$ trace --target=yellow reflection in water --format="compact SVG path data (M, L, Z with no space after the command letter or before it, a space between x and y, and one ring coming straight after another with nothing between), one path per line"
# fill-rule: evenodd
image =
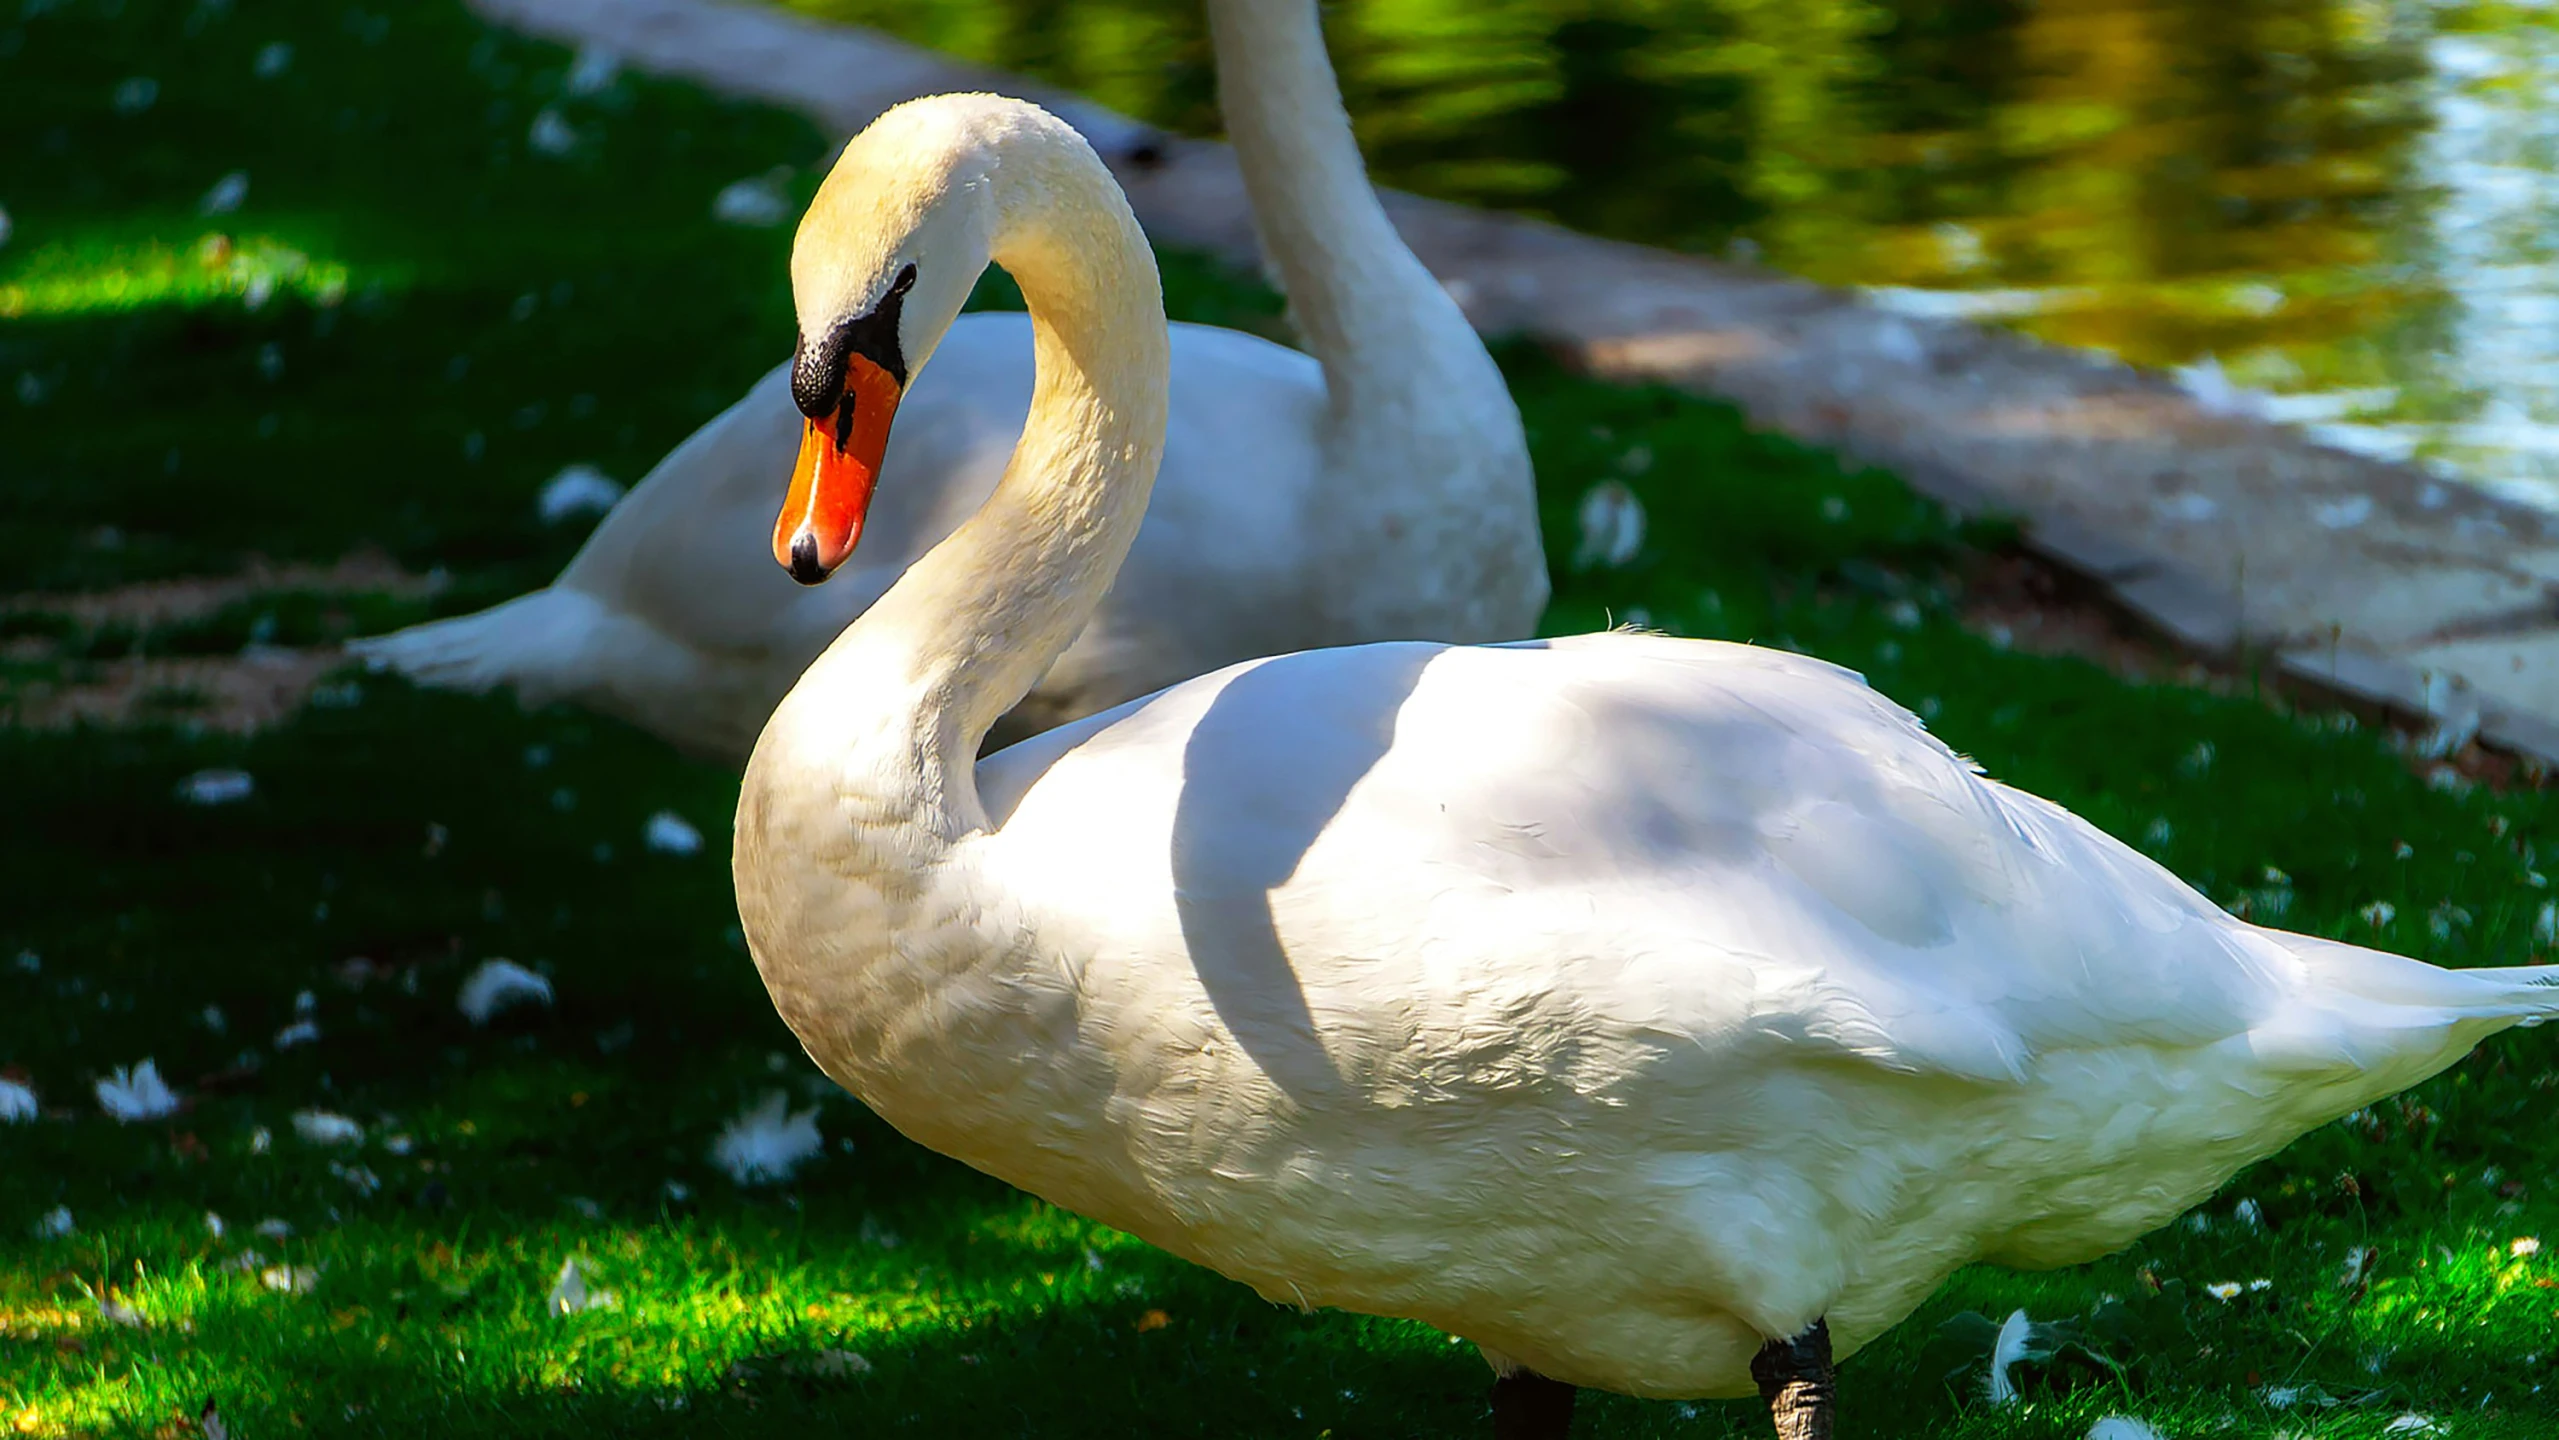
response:
M2532 6L2410 0L1329 0L1323 10L1346 97L1378 178L1427 193L1547 216L1595 233L1703 251L1739 244L1798 274L1866 287L1913 313L1975 316L2189 374L2221 402L2312 422L2336 444L2425 461L2544 500L2559 496L2559 13ZM1053 80L1158 123L1213 134L1214 79L1198 0L782 0Z

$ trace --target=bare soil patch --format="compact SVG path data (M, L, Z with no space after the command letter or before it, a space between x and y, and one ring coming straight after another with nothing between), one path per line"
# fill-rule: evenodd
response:
M120 659L83 665L61 678L23 682L0 699L0 719L27 729L60 729L89 724L117 727L177 719L225 733L247 734L284 719L300 709L320 680L344 660L336 647L303 649L258 645L235 655Z
M356 551L325 567L300 564L278 566L253 556L241 570L225 576L186 576L87 592L27 592L0 598L0 613L60 613L85 627L124 625L142 629L204 618L254 594L293 591L329 594L381 593L410 598L431 597L447 583L439 570L423 574L407 571L380 551Z
M0 658L16 673L0 678L0 721L26 729L59 729L85 724L118 727L178 720L226 733L247 734L288 717L304 704L323 677L344 661L335 645L291 646L255 644L221 655L137 655L105 659L79 659L42 635L18 635L0 645ZM178 577L89 592L32 592L0 597L0 614L58 614L83 631L117 628L148 632L197 622L259 595L285 594L432 596L447 583L441 572L412 573L377 551L358 551L327 565L276 565L255 557L231 575Z

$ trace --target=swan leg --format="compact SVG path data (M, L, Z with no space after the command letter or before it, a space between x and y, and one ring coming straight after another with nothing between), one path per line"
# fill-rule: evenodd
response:
M1574 1387L1524 1369L1516 1369L1500 1375L1493 1385L1494 1440L1563 1440L1569 1433L1577 1391Z
M1752 1374L1771 1411L1778 1440L1831 1440L1836 1406L1836 1392L1830 1339L1825 1320L1816 1319L1804 1332L1790 1339L1767 1342L1751 1363Z

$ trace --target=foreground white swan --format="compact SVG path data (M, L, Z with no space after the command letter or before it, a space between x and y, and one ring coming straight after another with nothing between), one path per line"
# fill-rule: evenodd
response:
M1170 427L1156 502L1110 598L1007 725L1024 734L1243 658L1312 646L1391 638L1498 640L1531 634L1548 593L1524 436L1501 376L1460 312L1395 234L1367 183L1309 0L1209 0L1224 112L1264 238L1313 358L1232 330L1176 326ZM760 558L772 521L772 477L788 465L800 431L786 365L676 449L612 512L551 586L477 614L411 628L357 649L423 683L478 691L509 685L530 705L565 699L617 715L698 753L741 760L776 701L833 635L992 492L1032 393L1030 322L1021 315L974 315L955 323L930 374L907 400L884 466L901 478L872 515L861 557L833 586L804 592Z
M915 1140L1288 1301L1415 1318L1476 1341L1497 1364L1496 1413L1513 1434L1561 1434L1574 1385L1656 1396L1768 1395L1787 1436L1828 1434L1832 1363L1895 1324L1968 1261L2057 1266L2116 1250L2311 1127L2443 1069L2488 1033L2559 1012L2552 969L2461 972L2242 923L2089 824L1983 777L1847 671L1785 653L1621 633L1481 649L1392 643L1302 653L1233 667L975 761L981 737L1081 629L1138 529L1165 416L1165 335L1150 255L1106 171L1066 127L1017 102L953 96L893 110L852 143L805 218L792 262L813 422L776 546L832 552L856 533L892 375L921 361L989 257L1018 276L1038 327L1039 400L996 495L843 633L778 707L748 766L735 827L734 875L745 932L775 1005L825 1071Z

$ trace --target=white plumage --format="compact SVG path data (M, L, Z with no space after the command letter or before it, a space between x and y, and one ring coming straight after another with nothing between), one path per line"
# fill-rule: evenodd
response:
M917 1141L1248 1283L1272 1300L1415 1318L1477 1341L1502 1367L1648 1396L1746 1395L1776 1342L1862 1347L1973 1260L2046 1267L2099 1257L2174 1217L2301 1132L2441 1070L2490 1033L2559 1013L2549 968L2460 972L2238 921L2140 854L2051 804L1990 781L1849 671L1786 653L1628 633L1502 646L1364 645L1245 662L976 760L979 738L1078 631L1136 530L1162 420L1165 352L1149 256L1105 172L1065 127L1018 103L949 96L893 110L849 146L803 227L794 272L805 334L866 314L901 264L1015 269L1036 312L1070 317L1042 340L1043 400L999 495L846 631L781 704L748 767L734 833L740 917L775 1005L825 1070Z
M2169 1220L2302 1131L2430 1075L2514 1020L2559 1011L2559 995L2517 972L2457 972L2239 923L2144 858L2053 806L1981 778L1894 705L1823 663L1734 646L1615 634L1520 647L1369 646L1258 661L997 754L976 770L988 828L957 842L916 907L834 930L822 952L851 961L803 1016L819 1060L910 1135L1051 1198L1210 1264L1278 1299L1413 1316L1469 1336L1554 1378L1653 1395L1746 1394L1751 1353L1824 1317L1844 1354L1902 1318L1956 1268L1979 1258L2037 1267L2095 1259ZM848 932L897 936L898 958L848 945Z

